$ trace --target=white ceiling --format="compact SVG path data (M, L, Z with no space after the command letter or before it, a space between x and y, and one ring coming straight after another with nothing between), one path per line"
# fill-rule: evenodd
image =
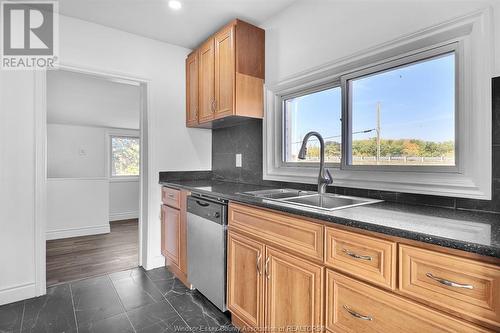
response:
M134 129L139 129L140 109L140 90L139 86L116 82L89 75L60 70L48 72L47 99L47 119L48 123L68 124L77 125Z
M59 10L61 14L96 23L191 49L194 48L211 34L234 18L239 18L253 24L259 25L291 4L296 0L180 0L183 6L180 11L173 11L168 6L168 0L60 0L59 5Z

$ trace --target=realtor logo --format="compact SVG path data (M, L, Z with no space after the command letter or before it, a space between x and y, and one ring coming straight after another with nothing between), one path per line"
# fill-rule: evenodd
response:
M33 1L22 2L2 1L1 6L2 28L2 54L1 69L34 69L51 68L55 67L57 56L57 44L56 33L58 28L57 11L57 3L52 1L33 2Z

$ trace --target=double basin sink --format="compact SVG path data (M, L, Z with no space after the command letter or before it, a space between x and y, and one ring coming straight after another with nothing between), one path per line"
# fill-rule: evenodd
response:
M305 207L319 209L329 211L337 210L357 206L371 204L383 201L381 200L372 199L332 194L318 194L317 192L297 190L295 189L271 189L265 190L244 192L241 194L272 200L278 202Z

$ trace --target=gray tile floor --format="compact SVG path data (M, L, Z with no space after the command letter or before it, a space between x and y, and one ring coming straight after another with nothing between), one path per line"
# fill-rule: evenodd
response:
M48 288L47 295L7 305L0 306L0 333L13 332L59 333L64 332L103 332L107 333L120 332L143 332L147 333L162 332L205 332L236 331L225 314L221 312L197 291L190 291L166 269L162 268L146 271L141 268L129 270L59 285Z

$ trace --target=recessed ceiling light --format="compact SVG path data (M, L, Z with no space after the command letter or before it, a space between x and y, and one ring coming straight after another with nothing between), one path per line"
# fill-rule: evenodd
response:
M182 5L180 1L174 0L170 0L168 3L169 7L174 10L178 10L182 8Z

